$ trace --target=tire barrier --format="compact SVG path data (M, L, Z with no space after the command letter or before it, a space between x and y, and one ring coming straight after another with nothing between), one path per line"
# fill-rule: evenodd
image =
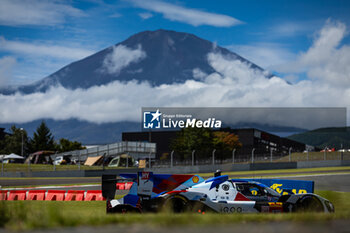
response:
M66 195L64 201L83 201L84 199L84 197L85 191L81 190L68 190Z
M90 190L86 191L82 190L67 190L69 191L61 190L22 190L0 190L0 200L5 201L3 200L12 201L28 200L35 201L33 200L42 201L101 201L106 199L102 195L102 190Z
M24 200L26 199L26 195L27 191L25 190L12 190L11 192L10 190L7 200L13 201L16 200Z
M116 189L119 190L125 190L125 183L117 183L116 185Z
M104 199L100 190L91 190L87 191L85 196L84 201L100 201L104 200Z
M48 201L64 201L66 191L64 190L48 190L47 193L45 200Z
M131 187L133 183L134 182L128 182L124 183L116 183L116 189L119 190L129 190Z
M37 200L41 201L45 200L45 196L46 190L29 190L28 193L26 201L27 200Z
M0 190L0 201L3 200L13 201L20 200L27 200L50 201L97 201L106 200L102 196L102 190L90 190L86 191L82 190L67 190L69 191L61 190L4 190ZM116 183L116 190L129 190L134 182L127 182L125 183Z
M125 183L125 190L130 190L133 183L134 182L129 182Z
M8 191L4 190L0 190L0 201L3 200L7 200L7 195Z

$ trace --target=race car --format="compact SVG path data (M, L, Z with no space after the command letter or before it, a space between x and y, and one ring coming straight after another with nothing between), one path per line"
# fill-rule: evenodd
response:
M314 185L313 181L271 179L229 179L228 175L223 175L216 173L214 177L205 180L201 177L197 175L177 175L155 174L151 172L140 172L137 174L120 174L125 180L134 181L128 194L120 199L114 199L116 190L116 176L106 175L102 176L102 193L107 201L107 213L120 213L135 212L139 213L150 212L168 211L176 213L187 212L205 213L209 212L228 213L289 212L323 212L330 213L334 212L334 206L330 201L320 196L313 193Z

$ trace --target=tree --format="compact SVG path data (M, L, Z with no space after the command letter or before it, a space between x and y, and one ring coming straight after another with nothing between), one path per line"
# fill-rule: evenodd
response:
M171 143L171 149L175 151L183 157L180 159L186 159L191 158L192 151L195 150L196 152L196 159L204 158L208 157L208 155L212 149L212 133L210 129L202 128L191 127L187 128L181 130L178 135L176 139Z
M56 151L57 147L56 142L55 144L54 138L51 133L44 120L41 123L34 133L33 138L31 141L31 151L34 152L38 151L47 150Z
M237 149L242 147L242 145L239 141L239 140L238 136L232 133L226 132L218 131L213 133L213 145L216 150L217 148L217 157L221 159L224 159L230 156L233 149Z
M181 159L187 159L191 158L192 151L195 150L195 155L196 159L206 159L211 158L213 149L216 149L216 158L220 159L224 159L231 155L233 149L243 147L239 140L238 136L234 135L233 133L217 131L213 132L211 129L205 128L186 128L181 130L171 144L170 148L178 154L182 156Z
M7 154L14 153L18 155L22 155L22 136L23 138L23 155L26 155L28 152L28 138L27 133L24 129L20 128L18 128L14 125L12 125L10 135L6 135L4 140L0 148L0 153L3 154Z
M61 138L59 142L58 149L59 153L64 152L78 150L85 149L80 142L74 141L69 141L68 139L62 138Z

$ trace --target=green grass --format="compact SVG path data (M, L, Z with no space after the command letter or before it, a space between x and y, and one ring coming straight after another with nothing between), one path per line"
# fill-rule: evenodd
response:
M335 206L336 213L332 214L316 213L292 214L234 214L230 215L222 214L207 214L203 215L197 214L167 214L163 213L153 214L105 214L105 201L87 202L56 202L34 201L4 201L0 202L0 226L12 230L28 230L41 228L41 229L61 227L72 227L85 225L92 226L111 224L122 224L124 225L137 224L168 227L175 226L214 226L245 222L277 222L282 221L305 222L325 222L337 219L341 219L350 220L350 193L344 193L328 191L318 191L317 193L326 198L332 201Z

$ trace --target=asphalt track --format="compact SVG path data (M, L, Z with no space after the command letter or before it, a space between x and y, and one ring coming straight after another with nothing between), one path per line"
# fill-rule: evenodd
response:
M101 177L93 177L91 178L60 178L56 179L50 178L32 178L20 179L16 178L0 179L0 185L3 188L10 188L14 186L29 186L24 189L32 189L32 187L40 186L37 188L44 189L76 190L101 190ZM350 192L350 174L347 170L345 171L338 171L316 172L302 172L302 174L297 172L292 174L290 173L286 173L255 175L254 178L261 178L267 176L270 178L293 179L300 180L311 180L315 181L315 190L328 190L344 192ZM235 176L234 178L252 177L254 174L244 175ZM80 184L77 186L69 186L67 185ZM124 194L125 190L119 193ZM288 177L284 177L284 175L288 174Z

